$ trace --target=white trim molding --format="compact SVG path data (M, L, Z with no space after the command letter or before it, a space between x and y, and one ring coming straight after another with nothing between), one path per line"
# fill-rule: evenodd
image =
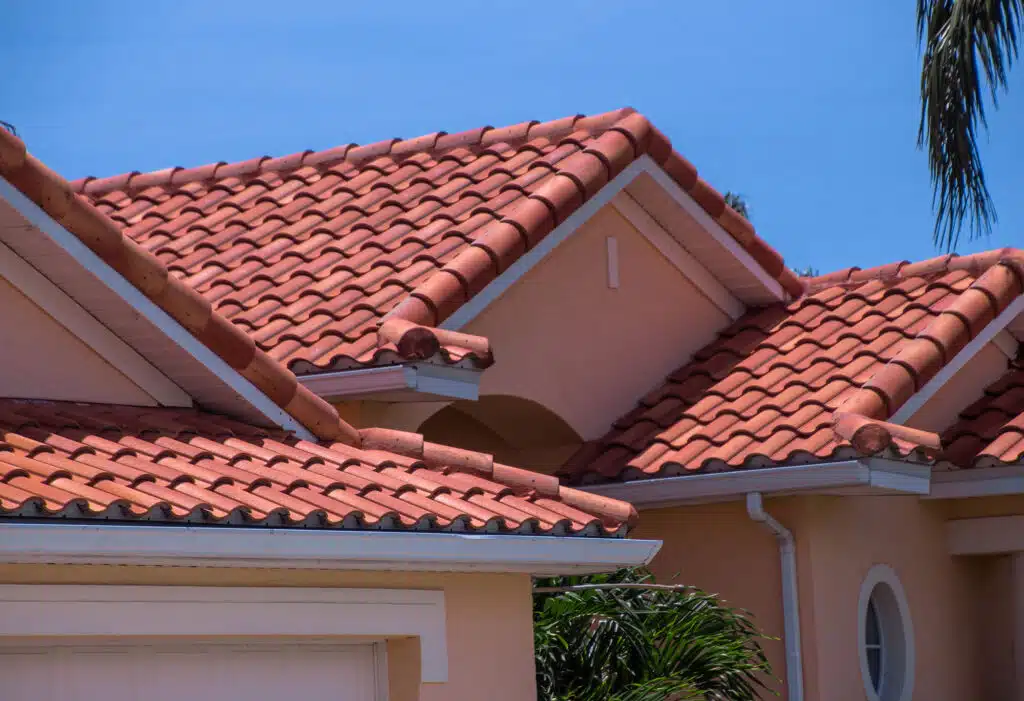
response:
M143 636L164 637L171 636L199 638L216 636L273 637L338 637L377 640L412 636L420 640L421 683L443 683L449 679L444 591L395 589L292 588L84 585L0 585L0 639L58 636L66 641L70 638Z
M191 397L154 366L91 315L76 302L7 246L0 242L0 278L5 279L63 327L100 356L160 405L179 407L192 407Z
M947 541L950 554L962 556L1006 554L1024 552L1024 515L955 519L946 522Z
M298 376L299 382L318 395L329 400L348 400L371 399L379 401L435 401L451 399L477 400L479 395L480 370L451 366L444 366L425 363L413 363L374 368L358 369Z
M865 694L869 701L910 701L913 697L915 665L915 640L909 605L903 588L894 570L886 564L876 564L868 572L861 586L858 603L858 654ZM874 594L874 606L879 617L881 641L881 687L879 693L874 690L868 665L866 643L866 622L868 607Z
M941 470L933 472L931 493L922 498L933 499L953 499L1020 494L1024 494L1024 466L1016 465L1008 465L999 467L975 468L956 470Z
M0 523L0 563L153 565L399 571L517 572L543 575L605 572L649 563L661 546L661 541L614 538L507 535L477 535L446 533L214 527L16 523Z
M868 459L753 469L740 469L729 472L658 478L585 486L584 490L629 502L638 507L665 507L684 504L744 498L750 491L765 494L804 493L823 494L889 494L898 493L924 495L929 494L931 466L877 458Z
M299 422L271 401L269 397L203 344L192 334L78 239L4 178L0 176L0 197L33 231L33 236L43 237L57 248L50 249L76 261L83 271L89 274L126 303L133 313L145 318L172 343L187 353L190 357L210 371L211 376L228 388L237 401L241 400L250 412L254 412L272 424L293 432L304 439L314 441L315 437ZM1 238L30 263L34 262L13 241L10 234ZM23 227L14 236L24 238L27 234Z

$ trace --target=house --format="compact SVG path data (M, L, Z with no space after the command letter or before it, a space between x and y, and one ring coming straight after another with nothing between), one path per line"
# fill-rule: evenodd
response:
M0 693L5 701L47 698L215 698L227 700L303 696L360 701L399 701L478 698L518 700L534 698L531 574L603 571L648 562L659 543L624 538L637 514L630 504L561 485L557 478L502 464L489 454L438 444L417 433L380 426L355 428L240 326L232 324L191 281L169 271L162 248L132 239L120 213L76 195L71 185L29 154L20 140L0 129L0 309L3 315L0 373ZM418 325L380 332L383 356L401 359L440 342L478 346L479 340ZM207 203L161 219L203 251L214 252L216 233L181 230ZM220 202L230 228L268 201L246 202L218 189L206 203ZM142 188L140 204L169 214L178 197L152 202L152 188ZM484 351L462 354L467 362L485 362Z
M516 530L526 507L584 512L559 526L540 517L528 542L566 548L559 557L522 556L519 571L592 570L649 559L657 540L665 544L650 565L660 574L719 593L780 639L767 647L787 698L886 701L1017 698L1024 675L1024 565L1017 555L1024 547L1024 375L1018 361L1024 253L1010 249L801 279L645 117L628 110L266 158L84 180L47 190L14 174L5 155L1 197L27 212L34 203L119 274L121 294L149 299L184 327L171 339L213 351L208 363L191 364L162 340L160 327L82 286L61 256L6 244L57 282L204 408L256 425L271 425L373 453L359 461L415 459L436 475L493 479L485 494L504 493L501 531ZM455 625L454 600L490 607L499 587L444 588L449 628L449 686L457 672L492 683L483 698L507 690L496 674L515 676L524 695L528 596L524 576L493 574L519 589L518 635L494 635L496 623L480 615ZM313 575L286 579L276 572L174 576L175 584L311 584ZM205 520L262 519L266 502L246 501L248 511L236 513L210 503ZM383 585L394 575L332 575L315 583ZM218 494L235 484L233 451L215 481ZM109 221L137 257L108 246ZM634 516L627 502L640 513L630 539L561 535L621 535ZM238 538L215 555L245 561ZM57 238L60 229L37 215L33 226ZM401 533L418 544L453 534ZM231 369L263 392L257 405ZM168 584L162 570L130 583ZM524 543L522 536L497 534L487 543ZM458 486L462 508L476 496L471 486ZM432 503L437 525L455 515ZM417 588L448 586L406 575ZM93 583L82 570L71 570L76 585ZM288 458L273 453L257 459L276 465ZM247 481L249 495L265 485Z

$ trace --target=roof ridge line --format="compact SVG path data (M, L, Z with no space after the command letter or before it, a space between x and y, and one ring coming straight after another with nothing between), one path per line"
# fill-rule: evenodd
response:
M357 431L341 419L334 407L300 383L294 373L257 346L246 332L211 307L211 303L177 277L173 276L159 259L123 234L119 225L84 199L75 195L68 181L27 152L24 141L0 128L0 174L158 306L173 318L195 338L261 391L276 405L321 439L336 440L358 446L359 436Z
M833 415L833 430L841 437L851 442L858 451L871 455L879 453L890 445L893 439L902 439L932 450L941 450L941 441L938 434L888 423L888 419L930 380L986 326L1024 292L1024 263L1016 249L1004 249L1012 254L989 262L987 269L949 306L943 310L895 356L891 359L851 396ZM978 263L970 260L967 265Z
M634 108L626 107L590 116L581 114L545 122L531 120L504 127L485 126L450 134L442 130L406 139L397 137L364 145L352 143L319 151L309 149L279 157L267 155L230 163L222 161L189 168L177 166L145 172L134 171L102 178L90 176L72 181L71 186L76 193L96 197L118 190L129 193L155 186L180 186L188 183L226 177L218 171L229 167L232 176L251 175L259 173L290 171L306 166L328 168L343 163L360 164L385 156L406 158L415 154L444 154L458 148L485 148L500 143L519 143L540 137L559 138L582 128L595 136L623 116L636 112Z
M808 295L832 287L852 288L870 281L888 282L914 277L920 277L945 272L964 270L980 275L992 266L1006 259L1016 259L1024 261L1024 250L1011 247L1006 247L962 256L955 253L948 254L917 262L912 262L905 260L862 269L856 266L813 277L802 277Z
M361 446L362 450L381 450L423 461L428 467L452 469L472 472L483 475L505 486L532 490L544 497L558 499L569 506L594 515L611 523L622 523L631 528L637 521L638 513L630 503L562 485L558 477L495 462L492 454L448 446L427 441L422 434L400 430L380 428L364 428L359 431L362 441Z

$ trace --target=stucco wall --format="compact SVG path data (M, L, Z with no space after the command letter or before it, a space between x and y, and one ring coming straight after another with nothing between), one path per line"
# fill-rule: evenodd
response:
M389 643L389 673L392 689L392 701L450 701L454 699L485 699L497 701L531 701L535 696L530 578L526 575L498 574L386 573L303 570L271 570L79 566L6 566L0 566L0 584L94 584L294 587L371 587L441 589L445 591L449 661L449 682L442 684L423 684L418 688L419 698L414 698L415 686L408 683L410 674L418 675L418 659L408 643Z
M811 567L810 587L801 592L814 619L805 626L806 634L817 641L817 664L807 669L806 678L810 698L861 701L865 698L857 648L859 622L857 604L862 582L873 564L887 564L897 573L907 598L914 635L916 655L914 701L958 701L980 698L974 600L975 563L948 555L942 506L910 496L876 496L868 497L820 497L807 500L799 527L804 529L808 547L804 567Z
M462 330L491 338L497 362L482 375L481 394L520 396L534 400L559 415L585 440L602 436L613 421L633 407L636 401L711 340L729 320L612 207L605 207ZM607 238L618 238L619 289L608 287Z
M994 343L989 342L951 378L916 412L906 421L906 425L925 430L941 432L954 423L961 411L983 395L984 389L1002 376L1008 368L1009 359Z
M775 539L760 526L749 520L741 501L694 506L643 510L633 537L664 540L663 545L650 567L659 581L692 585L718 595L729 605L751 611L757 625L766 635L781 638L783 627L779 554ZM776 676L784 677L784 650L780 641L764 641L765 649ZM769 501L769 508L782 520L791 504L779 505ZM778 680L765 680L771 688L784 693L786 685Z
M765 508L794 533L796 539L806 698L827 701L865 701L858 651L858 601L862 583L871 566L884 562L896 571L906 592L915 635L916 653L914 701L960 701L990 697L980 695L981 676L991 672L983 666L978 621L984 619L977 603L977 587L984 585L998 590L1002 581L980 571L981 562L948 556L943 524L948 506L923 501L911 496L769 498ZM715 504L642 511L636 537L664 539L664 546L652 565L661 580L678 573L679 581L718 593L732 605L751 610L759 626L768 634L781 637L783 628L779 555L776 540L748 519L743 502ZM766 650L778 676L785 676L782 642L769 643ZM984 614L990 619L1000 614L991 610Z
M0 344L0 396L10 397L117 403L136 405L154 405L155 401L126 377L47 314L7 281L0 277L0 308L4 325L3 340Z

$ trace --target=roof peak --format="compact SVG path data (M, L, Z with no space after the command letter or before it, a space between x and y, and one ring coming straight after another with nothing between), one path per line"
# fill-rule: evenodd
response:
M397 162L407 161L418 155L441 155L462 149L473 150L512 146L540 138L550 140L563 138L575 132L584 132L592 138L613 127L620 119L638 112L630 106L590 116L580 114L543 122L532 120L504 127L485 126L451 134L439 131L408 139L394 138L363 145L352 143L319 151L307 150L279 157L264 156L230 163L221 161L191 168L176 166L143 173L134 171L104 178L89 176L70 182L75 193L98 197L114 191L133 193L152 187L179 187L188 183L269 173L291 172L306 167L325 169L344 163L356 166L381 158L389 157Z

